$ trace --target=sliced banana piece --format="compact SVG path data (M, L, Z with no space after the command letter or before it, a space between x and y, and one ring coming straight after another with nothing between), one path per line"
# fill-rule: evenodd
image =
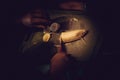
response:
M55 22L51 24L50 29L52 32L56 32L60 27L60 24L59 24Z
M48 42L50 38L50 33L45 33L43 37L43 41L46 42Z

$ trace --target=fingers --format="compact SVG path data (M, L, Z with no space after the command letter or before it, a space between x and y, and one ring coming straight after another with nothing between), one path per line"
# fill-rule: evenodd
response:
M38 28L44 28L45 26L48 25L50 21L46 12L42 10L35 10L27 14L21 18L20 20L21 23L26 26L28 27L38 27ZM41 26L42 24L43 26ZM40 26L39 26L40 25ZM44 27L43 26L44 26Z

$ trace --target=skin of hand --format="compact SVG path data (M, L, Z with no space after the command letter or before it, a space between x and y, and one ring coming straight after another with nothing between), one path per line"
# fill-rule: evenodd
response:
M47 14L42 10L36 10L32 12L30 12L22 17L20 20L20 22L24 25L28 27L35 27L40 28L44 28L47 26L44 24L47 24L51 21L45 16L48 16L44 14Z
M60 4L59 6L61 9L70 10L84 10L84 4L82 2L70 0L71 1L67 1Z

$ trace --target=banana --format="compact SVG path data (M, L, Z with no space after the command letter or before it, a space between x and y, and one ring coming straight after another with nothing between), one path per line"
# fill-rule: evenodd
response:
M45 33L43 37L43 41L46 42L48 42L50 38L50 33Z

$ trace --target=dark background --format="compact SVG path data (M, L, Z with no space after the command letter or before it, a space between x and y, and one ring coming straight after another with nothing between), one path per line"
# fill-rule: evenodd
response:
M120 24L118 17L119 11L118 2L110 0L86 0L87 7L86 9L89 15L89 16L93 17L93 18L98 25L101 32L102 38L103 36L103 41L101 46L100 51L96 57L92 59L89 64L91 64L87 67L86 71L88 71L89 78L91 78L91 73L95 72L94 78L95 76L97 79L98 80L119 80L120 78L119 76L120 72L120 68L119 70L120 64L120 50L119 46L120 41L119 34L120 34L119 27L119 22ZM52 0L51 1L49 0L48 1L44 0L45 1L37 0L32 1L26 0L27 1L21 0L17 1L11 1L3 2L6 4L3 4L3 23L2 23L5 29L5 32L3 33L6 33L8 37L7 38L7 44L5 45L7 48L8 49L4 51L5 56L5 60L3 62L5 70L6 71L2 72L6 74L5 76L4 79L6 80L6 79L10 80L12 79L16 80L16 69L17 57L19 45L20 45L24 35L25 35L25 30L27 29L23 27L15 22L17 18L18 18L25 13L30 10L40 6L42 5L43 6L46 8L49 6L50 9L54 8L54 5L56 5L56 2ZM43 5L45 4L46 6ZM9 73L7 74L5 73Z

